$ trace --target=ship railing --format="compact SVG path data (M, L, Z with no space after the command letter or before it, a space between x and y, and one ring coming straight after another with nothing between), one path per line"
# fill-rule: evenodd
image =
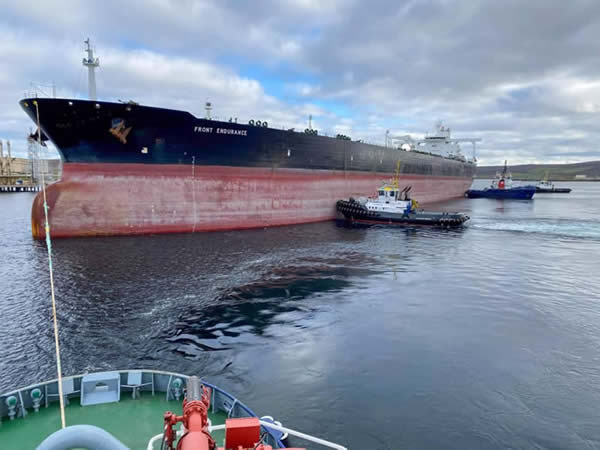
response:
M259 420L259 422L262 426L277 430L287 434L293 436L321 445L321 446L338 450L347 450L347 448L338 444L304 433L294 430L290 428L275 424L269 421ZM163 438L163 433L154 436L148 441L147 450L154 450L154 444ZM226 424L214 425L209 423L208 430L211 434L213 431L226 430ZM177 431L177 438L179 438L183 435L185 431L183 427Z
M24 91L24 97L22 98L38 98L39 96L37 91L33 90L27 90L29 91Z
M43 393L43 402L46 407L51 403L58 402L58 379L54 379L34 384L0 394L0 422L10 414L5 399L11 396L17 396L16 416L24 418L29 414L27 410L35 407L31 394L32 389L40 389ZM231 394L221 388L202 380L202 384L212 389L211 407L213 412L224 411L229 418L259 417L250 408ZM152 377L153 388L146 386L140 387L139 391L148 391L166 393L168 402L171 395L171 381L176 378L186 381L190 376L174 372L149 369L122 369L120 370L110 370L110 372L118 372L123 378L120 386L123 387L125 378L129 372L141 372L143 377ZM80 397L82 378L89 373L62 377L64 387L65 382L72 383L73 391L64 394L65 399ZM267 443L275 448L282 448L283 444L269 432L266 437ZM90 374L102 372L90 372Z
M332 448L338 450L347 450L347 448L338 444L304 433L279 425L270 422L259 420L260 424L266 427L280 431L288 434L320 445L328 448Z
M272 124L267 121L269 124L269 128L273 129L284 130L282 131L293 130L297 133L304 134L304 130L300 128L286 126L279 124ZM334 137L340 133L329 130L319 130L319 135L326 137ZM229 117L218 116L214 115L216 116L211 116L209 120L228 122L233 118ZM360 142L371 145L380 146L385 147L385 145L381 142L361 139ZM250 119L248 120L241 119L238 117L236 122L231 122L236 124L247 125Z

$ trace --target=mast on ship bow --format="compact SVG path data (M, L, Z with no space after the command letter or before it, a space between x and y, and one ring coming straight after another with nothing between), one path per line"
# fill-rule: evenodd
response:
M84 66L88 67L88 78L89 100L97 100L96 93L95 68L99 66L99 59L94 57L89 38L87 38L84 42L86 45L87 58L83 58L82 62Z

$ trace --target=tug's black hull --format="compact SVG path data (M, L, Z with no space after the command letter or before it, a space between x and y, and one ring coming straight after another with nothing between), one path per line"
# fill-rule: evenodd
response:
M569 193L571 192L571 188L556 188L552 189L536 187L536 193Z
M462 226L470 217L462 213L434 212L418 210L403 214L390 212L385 212L371 211L366 208L356 200L351 199L350 201L342 200L337 201L336 206L337 211L342 214L347 222L355 224L368 225L388 225L411 226L425 226L447 228L453 228Z

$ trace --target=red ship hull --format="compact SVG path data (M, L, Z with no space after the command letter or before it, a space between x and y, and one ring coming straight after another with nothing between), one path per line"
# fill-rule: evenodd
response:
M53 237L95 236L214 231L276 226L332 220L336 217L335 202L343 198L373 195L381 182L394 176L386 173L296 169L276 169L243 167L137 164L83 163L64 163L62 180L47 188L50 229ZM472 182L471 177L412 175L400 175L400 185L412 185L412 196L423 204L462 196ZM35 198L32 210L32 233L35 238L45 238L44 223L43 196L40 192Z

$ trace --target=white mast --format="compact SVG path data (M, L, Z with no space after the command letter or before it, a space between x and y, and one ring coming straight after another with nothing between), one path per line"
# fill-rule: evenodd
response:
M83 58L82 64L88 68L88 76L89 98L91 100L97 100L96 93L95 68L99 66L99 59L93 57L93 51L91 47L89 37L83 42L86 44L87 58Z

